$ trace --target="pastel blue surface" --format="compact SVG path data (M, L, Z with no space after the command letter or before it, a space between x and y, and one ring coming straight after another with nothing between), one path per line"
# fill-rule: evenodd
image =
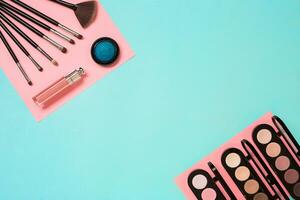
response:
M295 136L300 142L300 92L300 2L296 0L285 1L279 0L268 1L256 0L247 1L231 0L192 0L186 1L156 0L146 1L102 0L103 4L128 41L136 52L136 57L119 69L112 73L40 123L36 123L18 95L1 71L0 76L0 99L1 105L0 122L0 161L0 200L183 200L184 196L174 183L174 178L189 167L232 137L266 112L271 111L283 118Z

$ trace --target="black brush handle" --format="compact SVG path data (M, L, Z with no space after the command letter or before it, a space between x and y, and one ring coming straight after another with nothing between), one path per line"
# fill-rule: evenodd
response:
M51 27L40 21L34 18L26 13L11 5L7 3L2 0L0 0L0 6L3 7L4 7L16 13L32 22L41 27L45 29L46 30L50 31L51 29Z
M2 28L9 36L16 44L23 52L28 58L30 55L29 53L25 48L17 39L4 24L0 19L0 25Z
M23 20L14 14L10 11L3 7L0 7L0 10L5 13L18 22L36 34L41 37L44 37L44 34L40 31Z
M38 45L29 37L20 29L11 21L5 16L0 12L0 18L4 21L12 28L21 36L30 44L35 48L38 48Z
M48 16L39 11L23 2L19 0L10 0L13 2L17 4L27 10L33 13L47 21L52 24L58 26L60 23L52 18L51 18Z
M77 9L77 5L71 3L61 0L49 0L51 1L59 4L66 7L71 9L75 11Z
M12 49L5 38L1 31L0 32L0 37L2 41L12 57L15 62L15 63L19 63L19 61Z

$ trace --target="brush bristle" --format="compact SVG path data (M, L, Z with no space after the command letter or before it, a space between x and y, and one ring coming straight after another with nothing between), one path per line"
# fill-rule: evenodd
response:
M96 18L98 7L98 3L95 1L86 1L88 2L84 2L77 4L77 8L75 12L75 14L80 23L83 28L87 28L94 20Z
M65 48L62 48L62 51L61 49L62 53L67 53L67 48L63 47Z
M58 66L58 62L55 60L53 60L51 61L53 65Z
M68 41L72 44L75 44L75 41L72 39Z

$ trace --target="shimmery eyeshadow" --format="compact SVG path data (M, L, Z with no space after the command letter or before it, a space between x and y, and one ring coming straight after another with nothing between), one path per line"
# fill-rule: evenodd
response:
M206 187L207 183L207 178L203 175L196 175L192 180L192 184L195 188L200 190Z
M300 183L297 183L294 187L294 194L298 197L300 197Z
M267 155L273 158L277 157L277 155L278 157L281 151L281 148L279 144L277 143L272 142L272 143L269 144L266 149L266 153L269 154Z
M239 155L235 153L229 153L231 154L227 155L226 159L226 163L229 167L234 168L236 168L241 163L241 159Z
M264 193L259 193L254 196L254 200L268 200L268 196Z
M290 161L288 157L284 156L281 156L277 158L275 162L275 165L278 170L283 171L287 170L288 169L290 165Z
M235 172L235 174L236 178L240 181L246 181L250 176L250 171L247 167L243 166L242 166L238 168L237 168Z
M249 194L256 194L254 193L258 192L259 188L259 184L256 180L250 179L252 180L248 180L245 184L244 187L245 191Z
M216 191L210 188L205 189L202 193L201 196L203 200L215 200L217 196Z
M270 142L272 138L272 136L271 132L267 129L264 129L260 130L257 134L257 140L262 144L266 144Z
M284 175L284 178L287 183L291 184L295 184L299 179L299 174L297 170L293 169L290 169L286 171Z

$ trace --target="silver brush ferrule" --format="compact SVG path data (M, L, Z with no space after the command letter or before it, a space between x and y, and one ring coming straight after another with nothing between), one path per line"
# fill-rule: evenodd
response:
M74 36L79 39L83 39L82 38L81 34L80 34L69 28L61 24L58 25L58 26L68 32Z
M61 51L62 51L66 48L61 45L57 43L57 42L46 36L44 36L42 37L54 46Z
M54 29L50 29L51 32L57 35L70 43L71 43L72 39L65 35Z

